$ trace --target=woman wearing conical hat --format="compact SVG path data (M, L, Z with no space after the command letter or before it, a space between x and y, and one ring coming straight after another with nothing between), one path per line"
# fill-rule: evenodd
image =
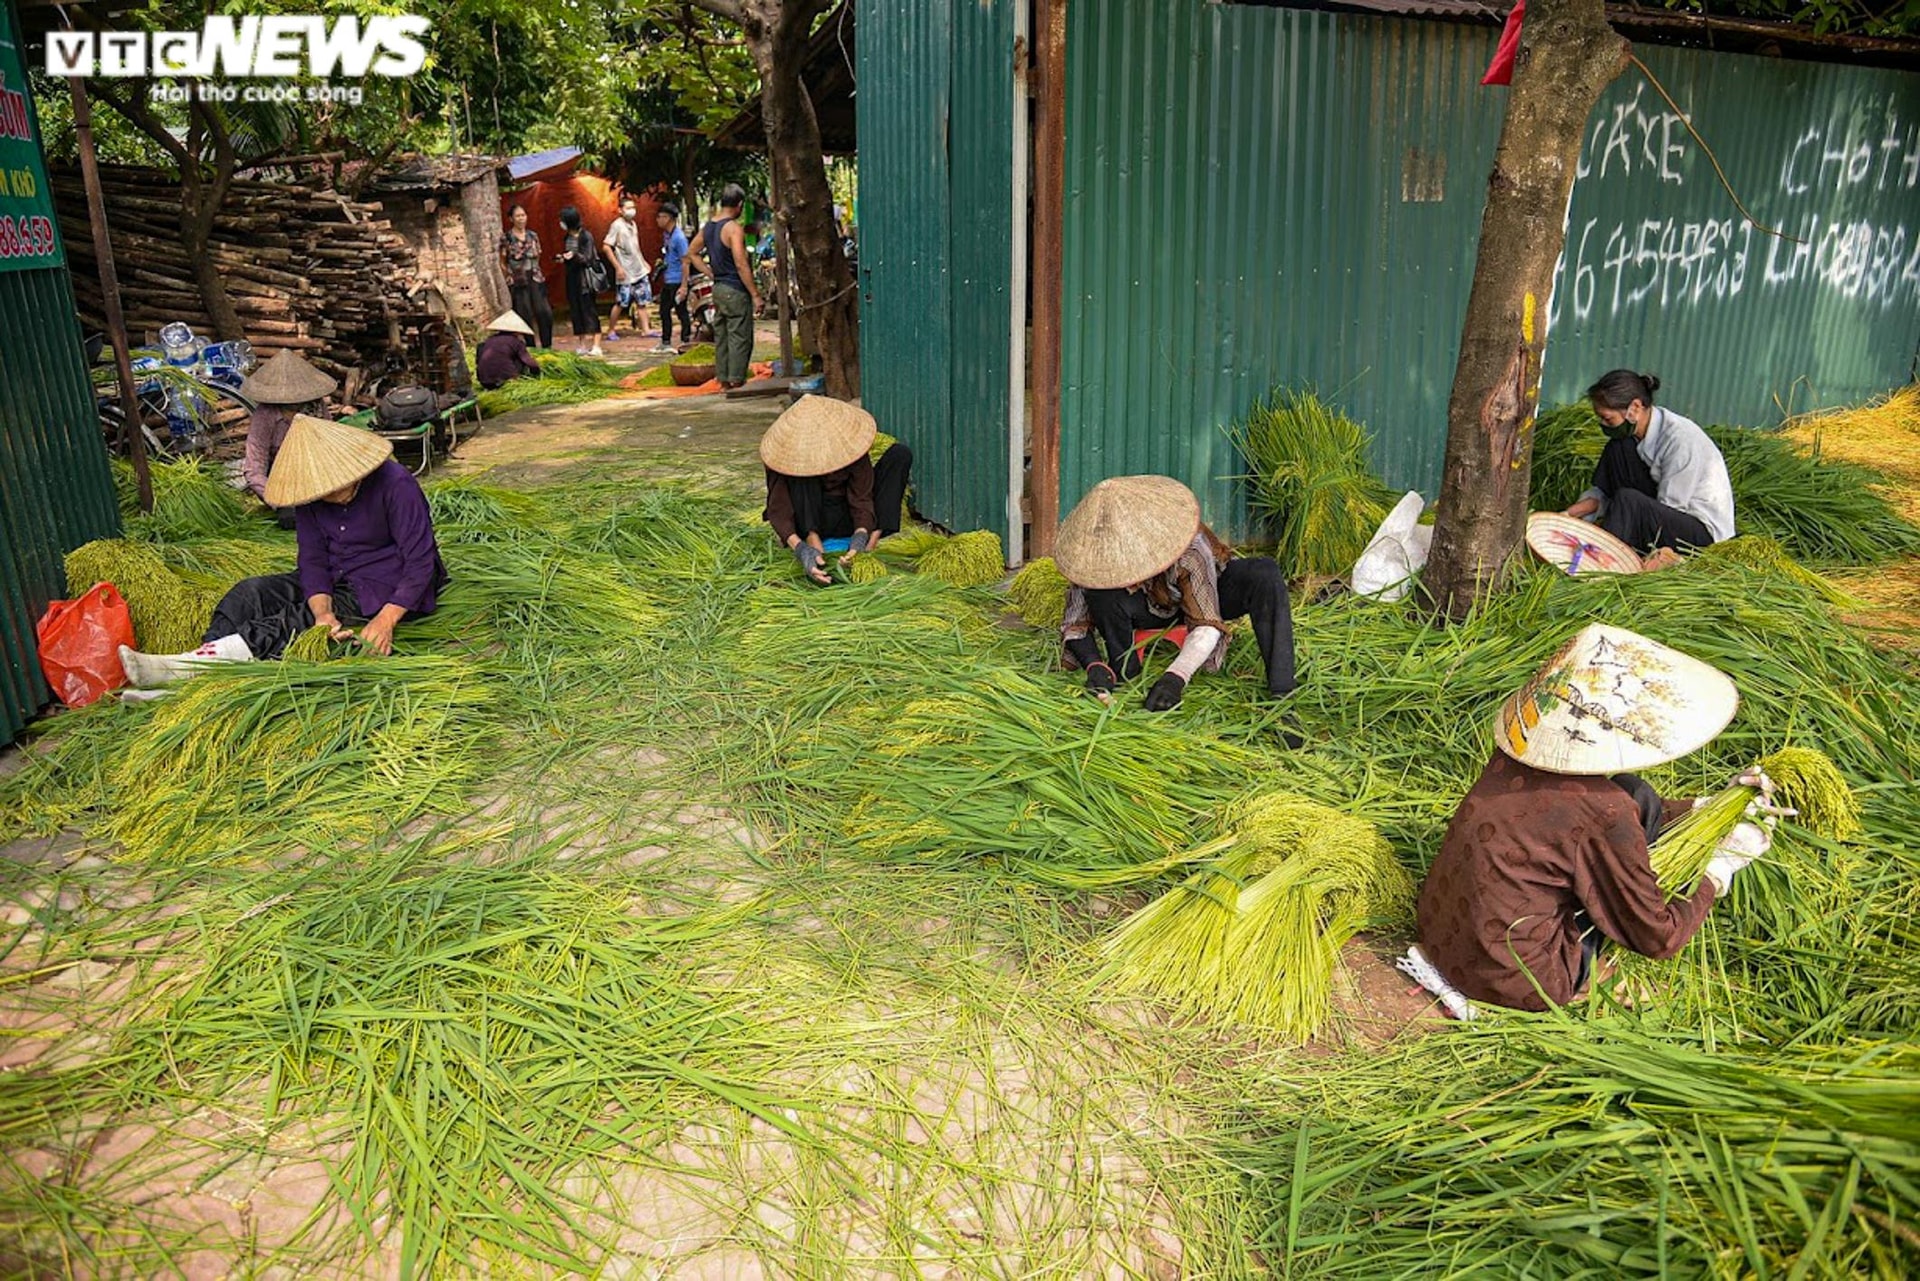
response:
M1142 672L1141 632L1154 636L1185 628L1178 656L1145 696L1145 708L1155 712L1176 708L1195 672L1221 670L1230 640L1229 620L1249 617L1265 666L1269 693L1281 698L1295 689L1293 642L1288 591L1284 573L1271 557L1239 557L1202 522L1197 498L1183 483L1166 476L1144 475L1112 478L1095 485L1061 524L1056 540L1054 563L1070 584L1062 627L1066 666L1086 670L1088 690L1103 696Z
M356 636L364 648L390 654L395 627L405 618L434 611L446 575L435 540L428 503L414 475L392 459L392 444L359 428L303 415L295 418L268 480L267 502L295 510L298 550L296 572L243 579L220 600L200 649L181 655L148 655L122 647L120 653L130 684L150 689L191 676L210 662L277 658L295 635L317 624L330 625L337 640Z
M338 388L338 382L306 361L291 349L283 349L243 381L242 392L257 405L250 418L245 445L243 476L248 488L264 501L271 467L296 414L322 415L322 402ZM291 513L283 513L282 524L291 527Z
M1596 623L1581 631L1499 710L1494 728L1498 751L1458 808L1418 898L1418 945L1400 965L1462 1017L1471 1017L1471 1001L1534 1011L1572 1000L1587 983L1603 939L1657 959L1673 956L1692 937L1737 871L1770 847L1771 783L1755 770L1735 779L1760 789L1763 797L1717 853L1693 896L1669 902L1658 884L1649 857L1649 844L1693 802L1664 800L1632 772L1681 758L1711 741L1732 718L1739 700L1732 681L1711 666L1626 630Z
M514 310L508 310L493 319L487 327L492 332L478 347L475 360L475 373L483 389L494 390L516 377L539 377L540 367L529 352L526 339L534 336L534 330Z
M767 500L763 516L812 581L828 584L825 543L842 538L850 540L843 564L900 528L901 510L909 482L912 454L906 445L894 442L875 463L869 456L878 430L874 418L858 407L823 396L805 396L780 415L764 435L759 449L766 473Z

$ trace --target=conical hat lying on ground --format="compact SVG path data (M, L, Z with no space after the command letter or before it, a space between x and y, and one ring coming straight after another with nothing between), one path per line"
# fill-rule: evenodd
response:
M1054 557L1057 568L1070 582L1083 588L1102 589L1126 587L1148 580L1171 566L1190 544L1201 526L1199 503L1192 491L1179 481L1158 474L1109 478L1096 484L1075 507L1058 529Z
M299 506L319 499L366 477L393 455L392 443L363 429L306 415L296 415L273 463L265 490L265 502L275 507Z
M802 398L779 416L764 434L759 448L763 463L771 470L782 475L801 478L825 475L851 464L871 449L877 432L876 419L857 406L825 396L811 395Z
M331 395L339 386L335 379L314 367L291 349L283 349L244 379L241 393L258 404L285 405L299 405Z
M1637 573L1643 569L1642 559L1632 548L1596 524L1557 512L1540 511L1529 514L1525 537L1530 548L1544 561L1572 574Z
M1709 743L1729 723L1739 704L1734 682L1712 666L1624 629L1593 623L1573 637L1530 681L1503 704L1496 717L1495 732L1499 748L1521 763L1554 773L1598 775L1640 770L1678 759Z

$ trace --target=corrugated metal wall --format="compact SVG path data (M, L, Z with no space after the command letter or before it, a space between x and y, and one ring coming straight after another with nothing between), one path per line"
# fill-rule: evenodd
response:
M1741 219L1702 150L1654 87L1632 68L1609 88L1590 122L1553 307L1543 395L1550 401L1572 400L1601 372L1621 365L1660 374L1668 403L1700 421L1774 422L1780 409L1859 400L1906 379L1920 340L1920 75L1890 71L1648 47L1638 53L1711 146L1734 189L1759 221L1805 242L1797 245L1756 231Z
M1437 478L1448 394L1503 99L1476 85L1494 46L1494 33L1480 28L1259 8L1125 0L1077 0L1069 7L1065 285L1061 428L1061 510L1103 476L1148 470L1178 476L1195 487L1211 520L1238 531L1245 505L1233 476L1243 468L1222 429L1275 383L1312 383L1375 429L1379 465L1396 484L1428 485Z
M119 522L109 470L85 366L72 292L65 269L0 272L0 651L4 651L4 671L0 671L0 741L12 739L49 698L38 664L35 625L49 600L64 596L63 554L81 543L118 532Z
M1478 86L1498 32L1448 23L1151 0L1073 0L1069 12L1060 509L1105 475L1159 470L1189 481L1221 527L1244 533L1244 499L1232 478L1241 466L1221 430L1274 383L1309 383L1374 429L1377 466L1393 485L1437 490L1448 396L1505 91ZM1647 49L1642 57L1695 119L1755 214L1809 240L1803 249L1745 231L1700 150L1636 70L1625 73L1596 110L1571 214L1571 236L1546 365L1546 399L1571 400L1599 372L1622 363L1662 374L1669 403L1700 420L1771 421L1775 396L1796 406L1861 397L1906 379L1920 335L1920 76L1672 49Z
M859 0L857 58L862 204L861 240L863 402L884 429L915 450L914 504L928 516L953 528L1006 530L1010 248L1005 209L1012 157L1012 5L1009 0Z

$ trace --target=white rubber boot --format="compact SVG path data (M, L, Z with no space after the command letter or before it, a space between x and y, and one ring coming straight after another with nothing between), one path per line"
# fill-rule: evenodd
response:
M245 641L239 635L227 635L202 645L195 650L175 655L159 655L143 653L124 646L119 647L119 656L130 685L139 689L153 689L185 680L204 670L209 664L251 661L254 656Z

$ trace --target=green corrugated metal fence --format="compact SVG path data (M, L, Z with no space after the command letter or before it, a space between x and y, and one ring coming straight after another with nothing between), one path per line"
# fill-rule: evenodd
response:
M915 506L950 528L1006 530L1010 336L1008 187L1012 156L1012 4L1007 0L859 0L857 62L862 202L861 244L863 401L883 429L913 447Z
M1740 218L1700 147L1654 87L1632 68L1607 91L1589 123L1553 307L1543 395L1552 402L1576 398L1598 373L1621 365L1661 374L1664 399L1699 421L1772 422L1781 410L1863 399L1907 378L1920 337L1920 77L1910 73L1668 49L1642 49L1639 55L1698 128L1754 218L1803 243L1767 236Z
M1311 383L1374 427L1378 464L1395 483L1428 484L1437 475L1447 402L1502 99L1476 87L1495 40L1480 28L1258 8L1130 0L1074 0L1069 9L1067 137L1061 432L1061 511L1105 475L1159 471L1188 481L1220 528L1241 531L1245 505L1234 477L1243 467L1221 429L1275 383Z
M0 271L0 656L0 741L12 740L50 697L38 666L35 626L48 601L64 594L63 554L80 543L117 532L120 521L85 364L71 286L64 266Z
M1377 465L1392 484L1435 492L1444 449L1446 409L1488 177L1507 92L1478 86L1497 37L1492 27L1159 0L1073 0L1069 12L1060 509L1105 475L1158 470L1189 481L1221 527L1245 533L1244 506L1224 428L1273 383L1311 383L1374 429ZM1798 247L1745 228L1698 146L1636 70L1625 72L1596 109L1570 214L1570 238L1546 364L1546 399L1571 400L1598 373L1620 364L1661 373L1669 403L1699 420L1770 421L1776 406L1856 399L1907 379L1920 338L1920 75L1671 49L1645 49L1641 55L1707 137L1756 216L1806 240Z

